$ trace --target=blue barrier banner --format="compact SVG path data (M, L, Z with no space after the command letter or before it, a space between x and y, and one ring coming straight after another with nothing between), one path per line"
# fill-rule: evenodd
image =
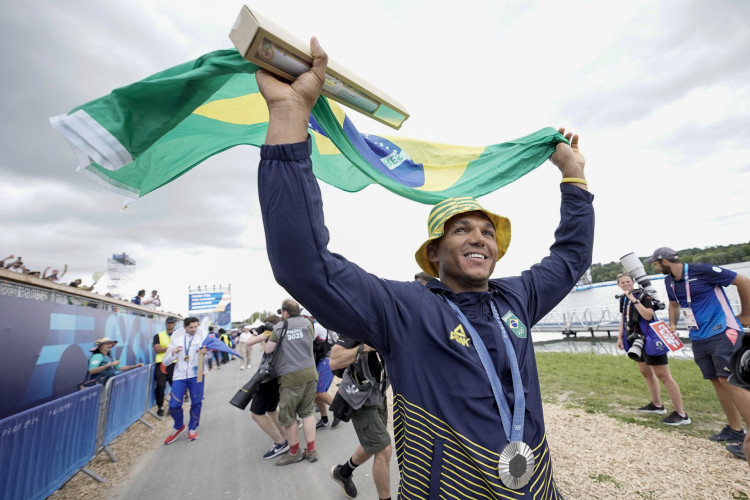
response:
M149 366L144 366L117 375L111 379L111 391L107 415L107 422L103 442L105 446L109 445L112 441L140 418L144 413L144 403L149 385L149 378L150 370Z
M4 500L31 500L47 498L95 456L97 421L102 386L97 385L0 420L0 497Z

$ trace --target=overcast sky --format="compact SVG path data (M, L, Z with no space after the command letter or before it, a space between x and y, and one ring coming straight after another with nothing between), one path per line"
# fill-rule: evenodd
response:
M444 143L479 146L504 142L548 126L564 126L579 133L597 216L594 262L610 262L631 251L643 256L663 244L677 249L749 242L750 206L746 192L750 183L750 8L748 1L528 1L304 1L262 0L251 6L303 40L316 34L330 57L401 101L412 115L397 135ZM21 255L31 269L69 265L68 281L80 276L87 284L112 253L127 252L137 260L136 280L126 292L130 297L140 288L159 289L165 308L186 315L188 285L232 285L234 320L247 318L255 310L275 310L288 294L274 283L267 258L256 193L258 150L241 146L210 159L173 183L138 200L124 213L119 213L123 198L74 173L76 160L66 142L50 126L47 119L166 68L231 45L227 35L242 4L234 1L167 1L73 0L12 3L0 10L1 59L0 142L0 256ZM332 238L330 247L379 277L409 280L418 269L412 255L426 237L428 206L405 200L375 185L352 195L323 184L324 209ZM547 254L559 215L559 172L548 162L526 177L480 200L486 208L510 217L514 236L507 255L496 266L495 277L517 274ZM394 134L389 128L348 111L361 133Z

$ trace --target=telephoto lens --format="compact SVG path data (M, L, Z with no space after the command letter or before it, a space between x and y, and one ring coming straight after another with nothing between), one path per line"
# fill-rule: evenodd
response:
M632 343L630 348L627 353L630 358L634 360L638 360L642 358L642 354L644 346L644 336L638 336Z
M230 404L242 410L243 410L248 406L254 395L255 390L249 391L254 384L254 380L250 379L242 388L237 391L230 401ZM255 389L257 390L257 386Z

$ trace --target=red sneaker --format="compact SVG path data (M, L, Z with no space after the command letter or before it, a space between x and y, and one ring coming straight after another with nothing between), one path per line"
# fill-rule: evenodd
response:
M182 427L178 429L174 429L172 433L166 438L164 442L166 445L170 444L176 440L176 439L179 435L185 428L184 424Z
M189 430L188 437L189 441L193 441L198 439L198 436L197 431L193 430Z

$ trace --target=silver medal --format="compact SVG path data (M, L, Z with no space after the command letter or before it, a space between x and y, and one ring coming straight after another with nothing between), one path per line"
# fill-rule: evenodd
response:
M512 489L518 489L526 485L532 476L534 471L535 461L533 453L530 447L521 441L515 441L507 444L501 453L498 463L498 468L499 476L504 485Z

